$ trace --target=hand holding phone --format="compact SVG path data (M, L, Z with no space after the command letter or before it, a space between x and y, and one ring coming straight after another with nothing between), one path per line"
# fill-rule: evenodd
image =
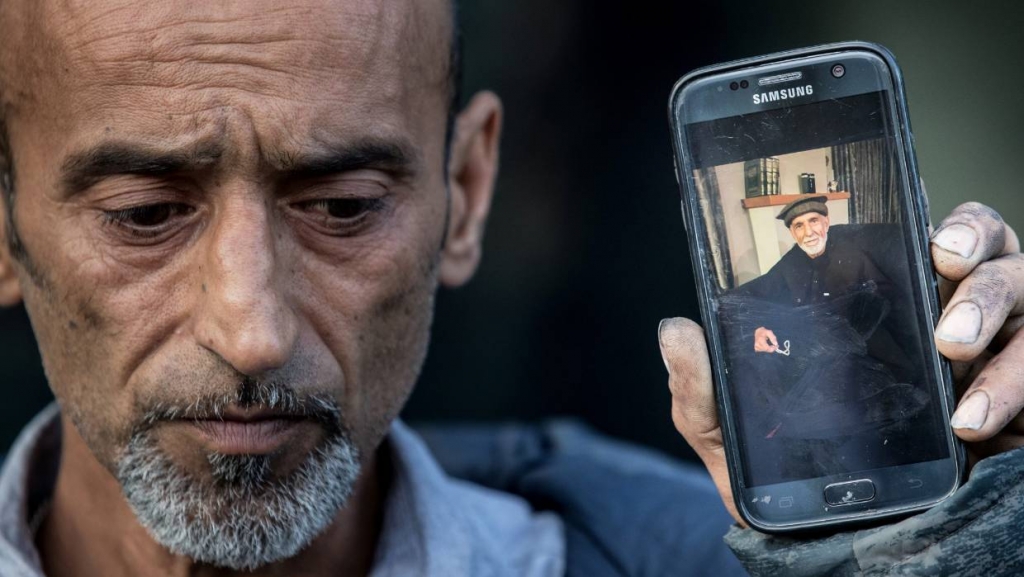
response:
M704 327L724 456L736 512L753 527L772 533L874 521L919 511L950 497L962 480L965 467L963 448L950 428L954 391L952 373L933 341L938 336L961 347L961 355L978 354L977 343L997 331L973 294L956 301L936 334L941 305L928 243L927 206L917 171L902 76L891 54L878 45L849 42L781 53L701 69L685 76L674 88L669 108L677 175ZM968 204L938 231L934 243L963 260L989 248L965 219L1000 221L992 212ZM968 397L954 426L980 428L980 419L996 406L984 390ZM1013 270L973 260L978 278ZM1003 251L1006 231L996 226L986 240ZM811 181L835 182L827 193L816 193ZM962 263L939 273L966 276Z
M1012 376L1024 373L1024 324L1020 316L1024 311L1024 259L1017 236L994 211L975 202L957 207L940 225L932 237L931 248L934 266L942 287L944 312L937 329L936 344L940 353L954 361L953 370L958 391L962 391L958 411L954 414L955 434L965 441L973 461L1024 445L1024 384ZM726 506L739 524L747 526L735 507L726 463L721 425L717 413L709 359L703 330L695 322L682 318L664 320L658 331L661 351L669 372L673 420L678 431L694 449L710 472ZM953 309L966 302L985 312L980 324L971 319L952 314ZM966 405L965 398L978 391L985 395L985 407L981 411ZM990 360L988 350L999 351Z

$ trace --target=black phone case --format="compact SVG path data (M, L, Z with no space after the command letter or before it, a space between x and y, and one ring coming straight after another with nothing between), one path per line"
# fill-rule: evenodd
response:
M691 192L690 170L684 163L682 127L677 125L676 112L684 87L699 79L744 68L800 58L854 50L871 52L884 60L891 77L896 104L896 128L904 142L904 154L915 217L913 221L922 266L914 273L921 277L922 286L931 286L928 301L930 310L921 312L930 315L932 328L937 323L941 310L936 278L930 256L928 228L928 206L919 175L902 73L890 51L877 44L860 41L847 41L781 52L704 67L686 74L673 87L668 108L672 139L674 168L681 198L683 218L688 240L702 318L711 361L717 408L722 429L731 487L741 487L740 460L734 413L725 398L724 361L720 335L711 319L714 302L708 291L708 270L700 264L706 261L706 249L696 233L700 226L696 206L696 195ZM738 491L734 491L733 496L737 511L751 527L766 533L810 532L849 526L861 526L911 514L935 506L943 497L926 506L886 508L866 511L835 520L827 519L783 527L762 524L750 514ZM944 415L951 417L955 402L949 361L942 360L942 370ZM956 489L965 477L965 454L963 444L950 432L954 448L953 456L958 469Z

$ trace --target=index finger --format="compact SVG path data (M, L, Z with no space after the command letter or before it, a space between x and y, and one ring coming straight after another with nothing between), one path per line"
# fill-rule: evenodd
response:
M931 252L936 271L941 276L951 281L958 281L964 278L980 264L1002 254L1008 254L1021 251L1017 236L996 211L982 203L970 202L956 207L948 217L942 221L931 238Z

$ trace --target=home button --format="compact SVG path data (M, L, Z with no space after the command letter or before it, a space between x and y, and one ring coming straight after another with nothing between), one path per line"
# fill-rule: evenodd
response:
M835 506L845 505L872 500L875 496L875 487L872 481L868 479L862 479L860 480L831 484L825 487L824 492L825 501L830 505Z

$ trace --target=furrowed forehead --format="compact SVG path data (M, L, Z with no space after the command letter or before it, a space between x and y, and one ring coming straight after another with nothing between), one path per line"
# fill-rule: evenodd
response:
M322 88L329 77L344 77L347 88L385 96L398 90L397 82L419 90L438 89L446 98L449 93L449 70L452 22L449 0L399 0L384 2L365 0L311 1L284 5L260 0L223 4L186 2L104 0L0 0L0 33L9 40L0 58L0 86L12 106L38 100L48 94L73 92L83 80L101 81L128 86L139 83L170 87L189 85L198 88L216 86L227 68L243 77L238 89L291 94L302 86Z

